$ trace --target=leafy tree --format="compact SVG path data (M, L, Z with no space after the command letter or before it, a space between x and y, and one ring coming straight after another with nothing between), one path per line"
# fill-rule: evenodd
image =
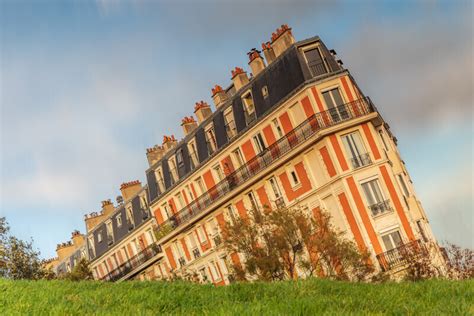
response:
M248 218L239 218L226 223L223 233L224 244L230 253L241 253L245 259L244 265L232 265L236 279L243 280L249 278L269 281L298 278L300 275L309 276L315 273L323 277L342 279L361 279L366 277L372 270L367 254L361 254L352 242L344 238L344 234L336 229L331 223L329 213L322 211L316 214L316 218L308 214L307 210L300 207L282 207L271 210L267 208L250 210Z
M448 269L448 277L452 279L462 280L465 279L470 279L474 278L474 251L470 249L466 248L464 249L458 246L451 243L447 242L444 248Z
M9 226L4 216L0 220L0 276L2 277L14 279L39 279L43 277L44 273L38 251L33 248L33 240L27 241L20 240L14 236L9 235Z
M93 275L91 269L90 271L89 262L84 258L82 258L77 265L75 265L72 271L66 274L65 274L64 278L72 281L89 280L93 280Z

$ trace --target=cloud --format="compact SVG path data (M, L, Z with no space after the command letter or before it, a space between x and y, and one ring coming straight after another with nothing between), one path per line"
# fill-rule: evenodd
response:
M468 13L457 15L457 20L447 19L440 19L433 23L434 18L420 17L417 22L403 23L363 23L361 27L347 43L342 45L341 56L364 91L374 99L376 105L394 126L396 130L424 128L456 123L468 119L465 114L472 113L473 85L472 16Z

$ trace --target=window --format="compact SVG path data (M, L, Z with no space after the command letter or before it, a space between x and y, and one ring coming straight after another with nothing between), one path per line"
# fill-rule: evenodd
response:
M94 243L94 239L93 239L94 237L92 235L88 237L89 248L91 253L91 257L95 257L95 250Z
M218 164L213 167L213 171L215 176L218 180L217 182L218 182L222 181L225 177L222 170L221 166Z
M121 227L122 225L122 216L123 215L119 214L116 216L116 219L117 227Z
M232 155L234 159L235 164L237 167L241 167L244 163L243 157L241 152L239 148L236 148L232 153Z
M388 151L389 149L385 141L385 138L383 134L384 134L382 130L379 130L379 135L381 139L385 150Z
M113 243L113 232L112 223L113 222L109 221L107 223L106 221L106 226L108 242L109 245Z
M334 88L324 92L322 94L327 106L329 112L333 121L337 122L343 119L348 119L348 114L345 107L342 97L338 88Z
M398 230L382 236L382 238L386 251L389 251L402 245L403 245L403 243L399 232Z
M146 195L142 195L141 197L140 195L140 207L143 209L147 209L148 207Z
M178 167L180 167L184 165L183 156L182 150L181 149L176 152L176 159Z
M198 228L197 226L197 231L199 240L201 244L207 243L207 239L203 228L204 227L200 226Z
M164 181L162 172L161 168L156 170L156 177L158 185L159 188L161 192L164 192L165 190Z
M178 206L180 210L181 209L185 207L186 205L181 192L180 192L176 194L176 198L178 202Z
M154 241L154 235L151 229L147 230L147 238L148 244L152 244Z
M426 236L425 232L423 228L423 224L422 224L421 220L416 221L417 225L420 235L421 235L424 242L428 242L428 240Z
M247 126L256 120L255 106L254 103L251 91L249 90L244 94L242 95L242 99L244 110L245 117Z
M359 132L353 132L342 137L343 142L346 152L349 156L353 167L355 169L365 166L371 163L370 157L366 151L361 138Z
M170 176L171 182L172 184L178 180L179 180L179 178L177 168L176 161L174 157L173 157L169 159L168 162L170 170Z
M280 189L275 177L273 177L268 180L272 189L273 195L275 199L278 199L282 197Z
M235 222L238 217L238 216L232 204L230 204L226 207L228 216L229 217L232 223L236 223Z
M325 65L321 56L321 54L318 48L313 48L304 51L304 55L306 59L307 63L312 75L315 77L327 73L327 70Z
M127 221L129 224L129 229L132 229L134 226L133 214L131 206L128 206L126 210Z
M296 187L296 186L300 185L300 181L295 169L293 168L291 168L289 172L290 176L290 182L292 187Z
M216 236L214 235L218 234L218 229L216 221L214 218L211 218L207 223L209 230L208 230L211 236Z
M255 198L254 193L251 191L246 194L248 199L249 199L251 206L253 210L258 211L258 207L257 202Z
M67 272L71 272L71 266L69 262L68 262L66 266L67 270Z
M192 190L191 190L189 185L186 185L185 188L185 193L187 194L188 200L191 203L195 198L193 194Z
M233 137L237 135L237 132L234 120L233 114L232 107L229 107L224 113L224 117L225 125L227 136L229 140L233 138Z
M199 272L201 279L202 282L207 282L208 280L208 278L205 267L203 267L199 269Z
M302 106L298 103L296 103L290 107L290 112L293 118L295 125L296 126L300 125L306 119L306 115L304 114Z
M401 187L402 189L403 194L405 197L409 197L410 195L409 191L406 184L404 180L404 178L402 174L398 174L397 176Z
M268 96L268 88L269 87L265 86L262 88L262 95L265 100Z
M172 211L171 213L170 208L167 202L166 202L162 204L162 208L165 214L163 215L166 215L166 219L170 218L172 215Z
M276 118L272 120L272 124L276 132L276 134L278 137L279 138L283 137L283 135L284 135L280 124L277 118Z
M99 243L102 242L102 230L100 230L99 232L98 230L97 238Z
M206 189L205 189L203 181L201 177L200 177L195 180L200 191L200 193L201 195L205 193L206 191Z
M218 273L216 268L215 263L214 261L211 261L209 265L210 270L213 278L213 280L218 280L220 279L220 275Z
M216 151L217 147L216 139L215 134L214 128L211 126L207 128L205 134L209 155L213 154Z
M377 216L390 210L390 206L387 199L385 200L381 190L380 185L378 179L373 180L362 183L362 187L366 197L366 199L373 216Z
M253 141L258 153L262 153L266 148L263 138L261 134L262 133L258 133L254 136L253 137Z
M191 169L194 169L199 163L199 162L196 149L194 140L188 143L188 148L189 152Z

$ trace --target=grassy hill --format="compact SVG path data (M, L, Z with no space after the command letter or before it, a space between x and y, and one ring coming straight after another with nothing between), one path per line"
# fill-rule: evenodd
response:
M315 315L324 314L417 314L435 315L442 314L474 314L474 281L455 282L451 281L428 281L416 283L357 284L324 280L311 279L303 281L292 282L237 284L225 287L217 287L184 283L140 282L111 283L54 281L16 281L0 280L0 315L29 315L33 314L74 315L78 314L141 315L174 314L204 314L213 315L220 314L249 315L264 314L268 315L295 314Z

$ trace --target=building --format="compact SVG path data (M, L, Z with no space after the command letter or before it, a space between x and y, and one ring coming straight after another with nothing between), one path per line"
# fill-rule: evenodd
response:
M87 252L87 247L85 241L85 236L77 230L72 232L71 240L69 241L58 244L56 249L57 257L46 260L43 262L43 266L47 269L51 269L55 273L58 275L62 275L66 273L71 272L73 268L77 265L82 258L88 259Z
M236 217L246 217L249 209L264 206L271 207L301 205L313 212L323 209L330 211L335 225L362 250L368 250L377 269L395 274L403 264L400 253L405 249L427 245L437 253L437 244L422 206L415 193L411 179L398 151L396 139L368 96L364 95L349 71L343 67L334 50L329 50L318 37L296 42L289 27L283 24L262 47L262 53L254 48L248 53L251 75L238 66L231 71L231 85L226 88L217 85L211 90L215 111L204 101L197 102L193 110L197 121L192 116L184 117L181 123L185 137L179 141L173 136L165 136L162 143L146 150L149 167L146 171L147 186L124 184L122 189L123 203L86 218L89 255L96 279L121 280L133 278L166 279L176 274L193 273L201 281L222 285L231 282L230 263L241 263L245 261L238 253L226 253L221 242L221 233L224 223Z

